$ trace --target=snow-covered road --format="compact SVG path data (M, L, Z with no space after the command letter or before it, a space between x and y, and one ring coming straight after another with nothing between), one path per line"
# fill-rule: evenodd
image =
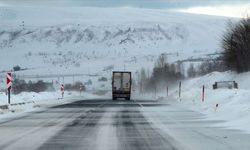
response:
M199 113L181 108L173 104L148 100L124 101L115 101L103 99L92 99L90 100L84 100L31 112L0 121L0 145L1 149L58 149L76 149L93 150L97 149L108 150L152 150L209 150L236 150L234 149L248 150L250 146L249 140L250 136L239 131L213 127L216 121L205 121L203 115Z

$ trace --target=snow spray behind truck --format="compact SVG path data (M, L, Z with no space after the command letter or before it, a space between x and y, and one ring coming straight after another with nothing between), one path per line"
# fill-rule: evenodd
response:
M116 100L118 98L125 98L126 100L130 100L131 94L131 72L121 72L115 71L114 73L113 71L112 84L112 94L113 100Z

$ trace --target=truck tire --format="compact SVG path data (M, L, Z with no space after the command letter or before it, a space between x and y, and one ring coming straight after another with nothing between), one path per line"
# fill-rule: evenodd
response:
M117 98L115 97L111 98L114 100L117 100Z
M129 100L130 100L130 97L128 97L124 99Z

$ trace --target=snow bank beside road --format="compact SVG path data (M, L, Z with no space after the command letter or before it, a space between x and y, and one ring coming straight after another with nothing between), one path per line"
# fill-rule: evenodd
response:
M37 102L43 100L48 100L52 99L57 100L55 99L61 98L61 92L57 91L59 92L43 92L39 93L31 92L23 92L17 95L11 95L11 104L15 103L32 102ZM0 105L4 105L8 104L8 99L6 94L4 93L0 93ZM79 95L79 93L72 93L66 92L65 95L65 97L74 96Z
M250 129L249 125L250 121L250 103L249 99L250 95L250 72L241 74L237 74L232 72L224 72L222 73L216 72L208 74L202 77L198 77L193 79L187 80L182 83L182 88L181 103L188 107L189 107L193 110L198 111L202 113L207 115L208 119L226 120L226 122L217 124L215 125L221 126L232 129L237 129L244 130L250 133ZM222 89L212 90L212 84L217 81L236 81L239 85L239 89ZM202 88L203 84L205 87L205 100L203 103L201 98ZM174 91L171 95L178 99L178 92ZM216 104L218 104L219 108L216 108Z
M11 105L8 105L7 97L4 93L0 93L0 106L3 106L7 108L1 109L0 107L0 118L5 118L16 114L17 113L27 112L32 111L38 107L44 108L67 103L73 102L78 100L89 99L97 98L100 97L91 93L90 93L83 92L81 96L79 92L71 92L65 91L65 94L63 100L61 97L61 93L62 92L58 91L56 92L42 92L38 93L32 92L24 92L17 95L11 95ZM105 97L102 94L102 98Z

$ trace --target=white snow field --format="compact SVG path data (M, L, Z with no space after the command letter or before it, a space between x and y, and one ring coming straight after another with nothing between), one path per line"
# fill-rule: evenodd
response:
M249 99L250 95L250 80L249 75L250 77L250 72L239 74L232 72L214 72L204 76L186 80L182 82L182 87L181 102L178 95L177 87L171 88L171 97L174 97L177 101L178 105L206 114L207 120L223 120L226 122L221 122L214 125L215 126L220 126L231 129L238 129L246 131L250 134L249 122L250 124L250 103ZM217 81L236 81L239 85L239 89L230 89L224 88L213 90L212 85ZM203 103L202 101L202 88L203 84L205 87L205 98ZM216 104L218 104L219 108L216 108ZM170 97L166 99L171 99Z

